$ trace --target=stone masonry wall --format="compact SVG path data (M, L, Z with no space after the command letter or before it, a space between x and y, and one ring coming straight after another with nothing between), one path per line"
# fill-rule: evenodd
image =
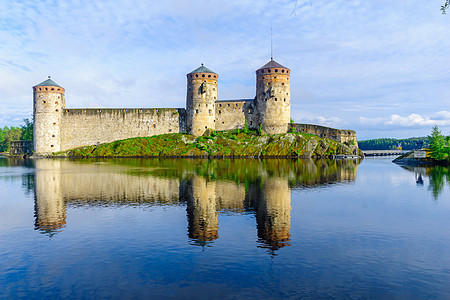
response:
M244 128L246 120L250 128L257 128L257 123L256 116L254 113L253 100L231 100L229 101L217 101L215 104L215 114L216 118L215 125L215 129L219 131L224 130L231 130L240 128Z
M326 127L317 125L307 124L300 124L294 123L289 126L294 127L296 132L300 132L307 133L330 139L342 143L346 142L351 144L353 143L358 147L357 141L356 132L352 130L343 130Z
M63 111L61 131L61 151L72 149L78 147L111 142L117 140L135 137L144 137L168 133L185 133L186 113L185 109L159 108L151 109L66 109Z

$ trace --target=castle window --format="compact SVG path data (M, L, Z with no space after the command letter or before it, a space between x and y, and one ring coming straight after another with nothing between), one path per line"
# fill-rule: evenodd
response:
M54 122L53 125L56 125L56 122Z
M224 124L224 122L221 123Z
M209 113L210 114L212 114L212 110L210 108Z
M216 99L215 95L214 98L215 99Z
M230 107L230 104L228 104L228 107Z
M51 145L51 147L54 147L54 145Z
M276 74L278 71L278 69L275 69Z
M205 77L205 74L202 74L202 77Z
M167 130L170 132L172 132L172 129Z
M198 74L194 75L197 77L198 77Z
M218 113L221 114L221 110L219 110Z
M208 75L208 78L211 78L211 75Z
M222 104L219 104L219 107L222 107Z
M268 69L267 72L270 73L271 71L272 70Z
M270 85L270 82L268 82L267 85Z
M284 98L284 102L286 102L286 98Z
M207 129L207 126L205 126L205 129Z
M208 107L208 104L206 104L206 107Z
M276 77L275 75L274 79L278 78Z
M284 84L286 83L282 83L282 86L286 85Z
M49 88L45 88L46 92L48 89Z
M289 93L286 93L286 95L289 95Z
M252 122L250 122L250 125L252 125Z
M215 91L215 88L211 89L214 91Z
M52 135L53 139L55 136L56 135Z
M58 91L60 91L59 87L57 90ZM59 97L59 96L58 95L58 97Z
M195 112L198 114L199 110L197 108Z
M54 111L58 112L60 110L57 109Z
M214 75L214 79L215 78L218 76Z
M44 99L43 103L45 104L46 102Z
M236 107L238 107L238 104L235 104Z
M55 88L51 88L52 92L54 89Z
M66 111L67 112L69 112L68 108Z
M275 101L277 101L277 98L275 98Z
M156 124L153 124L153 128L156 128Z
M281 70L282 73L284 73L284 70Z
M56 97L59 99L60 97L61 96Z
M264 73L264 70L261 70L261 73Z
M59 104L57 100L55 103L57 106Z
M39 88L39 91L41 91L41 88Z

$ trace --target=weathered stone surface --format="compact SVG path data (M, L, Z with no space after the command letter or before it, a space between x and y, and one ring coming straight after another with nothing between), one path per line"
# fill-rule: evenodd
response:
M36 155L44 155L90 145L97 145L123 139L138 137L146 137L169 133L189 133L195 136L210 137L215 130L228 130L241 129L248 133L250 129L257 129L260 134L270 134L274 137L261 136L258 145L244 151L264 156L264 145L278 139L271 147L271 151L277 155L313 155L315 150L317 155L321 155L327 151L324 144L316 151L317 140L311 138L305 146L306 140L298 135L288 134L280 137L276 134L286 134L289 128L293 128L296 132L308 133L349 145L357 145L355 132L350 130L341 130L306 124L290 124L290 70L272 60L256 71L256 97L252 99L218 101L218 75L203 66L188 74L187 81L186 108L136 108L110 109L106 108L96 109L69 109L65 107L64 89L58 85L33 87L34 95L34 146ZM341 152L359 152L354 147L350 149L342 148ZM182 139L185 144L194 143L192 139ZM241 144L239 135L233 144ZM203 143L204 147L208 147L209 143ZM297 138L297 145L292 144Z

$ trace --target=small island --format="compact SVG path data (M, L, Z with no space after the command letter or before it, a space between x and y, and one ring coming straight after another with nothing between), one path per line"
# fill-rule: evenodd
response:
M218 131L208 130L201 136L197 137L193 135L179 133L165 134L148 137L138 137L120 140L109 143L88 146L60 152L55 152L47 157L69 157L76 158L99 157L198 157L221 158L246 157L251 158L278 157L316 157L320 158L353 157L362 157L363 153L357 146L356 141L342 143L329 139L306 133L292 131L284 134L264 135L256 130L251 130L247 128L227 131Z
M393 162L402 165L412 166L427 165L435 166L443 165L445 166L450 165L450 136L444 136L437 126L433 126L432 132L430 136L428 136L429 142L429 148L424 148L416 150L410 151L404 154L393 160Z

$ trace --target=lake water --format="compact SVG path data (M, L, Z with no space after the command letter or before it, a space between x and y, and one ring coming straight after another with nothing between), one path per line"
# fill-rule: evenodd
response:
M50 159L22 160L0 158L0 298L153 298L174 299L295 298L450 298L450 172L448 168L404 168L391 163L392 158L368 158L364 160L212 160L148 159L54 160Z

